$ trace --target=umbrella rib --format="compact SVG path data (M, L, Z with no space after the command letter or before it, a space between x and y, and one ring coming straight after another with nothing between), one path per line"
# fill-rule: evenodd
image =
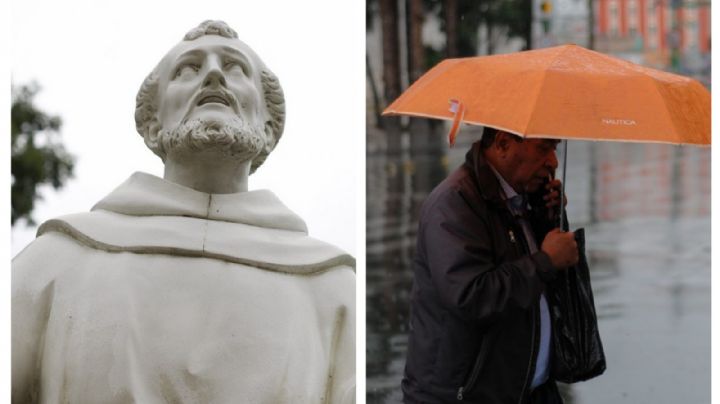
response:
M541 81L532 104L531 113L524 130L525 137L530 135L529 130L530 124L534 121L537 110L536 106L545 85L546 80L545 79L549 71L555 64L560 57L571 50L571 47L566 47L556 54L548 64L547 68L543 72Z
M543 90L546 84L546 80L545 79L549 72L556 64L561 56L569 52L574 48L571 47L565 47L557 54L556 54L548 64L547 68L543 72L543 77L536 93L532 106L531 113L524 130L524 137L556 139L562 140L567 138L564 136L557 134L553 134L529 133L529 129L532 123L535 119L537 112L538 114L536 106Z
M528 130L535 117L537 111L536 106L543 88L544 88L545 84L545 78L548 72L549 66L543 72L541 81L535 94L534 95L534 99L531 105L531 111L530 116L523 131L524 136L522 137L526 137L529 135ZM552 63L549 64L552 65Z
M664 107L667 113L668 118L672 125L673 130L673 134L677 140L678 137L677 130L674 119L672 117L672 113L669 107L665 98L662 94L659 88L659 83L657 80L650 78L653 82L654 86L653 87L658 94L660 99L661 99ZM677 143L680 144L682 143Z

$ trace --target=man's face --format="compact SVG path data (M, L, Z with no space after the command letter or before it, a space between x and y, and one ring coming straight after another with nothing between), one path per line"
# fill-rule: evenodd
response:
M169 52L161 63L158 93L158 116L162 129L169 130L191 120L198 120L222 123L237 117L250 124L262 123L259 73L261 66L256 56L248 46L238 40L214 35L206 35L191 41L183 41Z
M536 191L541 188L550 175L554 173L558 165L557 157L555 152L558 141L549 139L525 139L521 142L508 137L506 156L507 160L505 178L512 187L517 191L522 193L526 192L530 193ZM503 134L507 136L513 137L515 135Z

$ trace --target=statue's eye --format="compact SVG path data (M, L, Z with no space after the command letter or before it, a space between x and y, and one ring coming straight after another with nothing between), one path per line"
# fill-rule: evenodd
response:
M223 69L226 71L231 72L238 72L247 75L247 67L241 62L237 60L231 59L224 61Z
M174 78L181 78L186 77L184 78L190 77L196 74L200 69L199 65L187 63L178 67L174 76Z

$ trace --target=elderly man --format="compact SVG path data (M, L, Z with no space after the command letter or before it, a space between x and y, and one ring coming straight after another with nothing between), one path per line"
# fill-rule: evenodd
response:
M206 21L188 33L164 58L144 82L137 96L136 124L148 147L165 161L164 179L137 172L88 212L50 220L40 227L37 239L13 260L12 337L12 402L75 403L341 403L354 401L354 259L337 248L309 237L305 223L268 191L248 191L248 177L275 147L284 127L284 98L277 79L249 47L237 39L237 34L222 21Z
M402 385L405 403L439 403L461 401L486 404L514 403L562 403L557 388L549 373L552 358L550 312L544 293L547 284L557 273L578 262L578 249L572 234L552 229L559 200L560 180L550 180L557 166L555 151L557 140L523 138L487 127L481 141L474 144L463 165L433 190L422 206L414 270L415 275L411 301L410 337L404 379Z

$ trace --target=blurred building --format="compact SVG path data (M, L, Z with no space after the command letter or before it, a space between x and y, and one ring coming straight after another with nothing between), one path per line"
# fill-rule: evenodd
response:
M632 60L642 64L662 69L669 69L698 78L705 84L709 86L710 66L710 27L711 23L710 2L702 0L596 0L594 4L596 19L596 37L595 48L600 51L615 54L633 55Z
M710 82L711 23L710 0L534 0L533 47L540 48L569 43L573 43L617 56L636 63L664 70L674 71L697 79L709 88Z
M710 3L697 0L674 1L662 0L596 0L598 41L598 47L606 47L610 50L619 49L641 49L646 52L669 54L674 48L683 53L699 52L697 53L710 53Z

